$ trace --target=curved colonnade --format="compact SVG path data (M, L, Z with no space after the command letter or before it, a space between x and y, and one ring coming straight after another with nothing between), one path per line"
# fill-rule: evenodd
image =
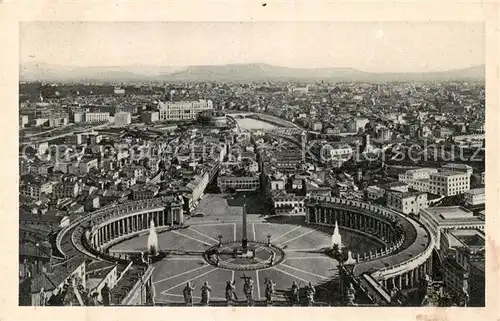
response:
M76 220L61 230L57 236L56 243L57 250L62 254L65 259L61 264L77 257L85 259L89 258L118 264L119 276L111 298L113 304L122 305L138 305L151 304L153 299L151 295L153 266L141 263L135 265L129 254L109 254L108 249L111 245L125 239L148 231L150 227L150 222L154 220L156 228L174 228L183 226L183 219L182 202L176 197L163 197L159 198L128 202L123 204L113 204L84 216Z
M362 202L332 197L321 197L317 196L306 201L306 222L319 225L333 226L337 220L340 228L354 231L376 239L384 243L385 247L369 253L353 253L354 262L352 271L353 277L360 278L364 275L369 275L381 285L386 290L410 288L417 286L432 269L432 253L434 245L428 231L422 224L389 209Z
M182 208L182 204L178 198L171 197L158 198L128 202L99 210L91 213L74 222L60 232L57 238L57 246L60 252L66 256L65 252L62 247L62 239L68 231L72 230L71 237L74 246L81 252L90 256L95 256L84 248L78 241L83 232L85 238L86 244L99 253L106 252L110 246L126 238L148 231L150 227L150 222L153 221L157 229L166 228L172 228L176 226L182 226L184 222L184 217ZM126 256L122 259L128 259ZM123 258L119 256L116 258Z

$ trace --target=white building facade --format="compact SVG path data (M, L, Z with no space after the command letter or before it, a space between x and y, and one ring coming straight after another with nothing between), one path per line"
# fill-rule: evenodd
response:
M211 100L200 100L196 101L190 101L168 102L159 102L159 120L164 121L173 120L171 121L188 120L195 119L198 113L209 110L213 110L213 104Z

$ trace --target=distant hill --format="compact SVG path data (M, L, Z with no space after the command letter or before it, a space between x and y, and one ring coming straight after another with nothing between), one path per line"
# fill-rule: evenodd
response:
M215 81L219 82L268 81L316 81L320 80L333 81L365 81L369 82L390 81L441 81L456 80L485 81L485 65L462 69L438 72L420 73L370 73L350 68L318 68L314 69L281 67L264 64L237 64L206 66L177 67L140 65L133 66L85 67L71 67L42 64L27 64L20 67L20 81L66 81L70 82L87 81L115 81L119 82L140 81L165 81L169 82L186 81Z
M32 63L20 66L20 81L65 81L70 82L93 81L125 82L134 81L149 81L177 71L184 67L170 67L143 65L123 66L115 66L75 67L45 64L39 64Z
M360 79L366 77L367 73L350 68L326 68L316 69L294 68L282 67L263 64L230 64L232 65L208 66L193 66L181 71L169 75L164 79L174 81L198 80L211 81L254 81L277 80L306 80L335 79L341 80Z

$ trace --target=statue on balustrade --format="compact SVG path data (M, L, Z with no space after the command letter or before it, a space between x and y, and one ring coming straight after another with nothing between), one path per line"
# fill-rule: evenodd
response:
M244 283L244 290L243 288L247 301L247 306L253 306L253 296L254 286L254 282L250 277L246 277Z
M204 306L208 306L210 301L210 294L212 290L207 281L205 281L204 284L201 289L201 304Z
M155 296L156 298L155 288L151 281L146 284L147 296L147 302L152 304L154 307L155 303Z
M312 284L310 281L306 288L306 298L308 305L308 306L312 306L314 303L314 296L316 292L315 288Z
M106 282L101 290L101 292L102 302L104 306L109 306L110 304L110 290Z
M276 283L275 283L271 280L266 278L265 285L266 283L266 290L265 294L266 296L266 300L267 304L271 304L272 303L272 299L275 293L275 289Z
M226 299L228 303L228 304L236 300L238 300L235 290L235 283L234 279L231 283L231 281L227 281L226 283L226 287L225 291Z
M402 290L395 286L391 291L390 293L392 305L398 305L402 304L404 300L404 296Z
M45 306L46 304L46 297L45 292L43 286L40 291L40 295L39 297L40 299L39 306Z
M292 298L292 305L297 304L299 304L300 300L299 299L299 287L296 282L297 281L293 281L292 284L291 290Z
M195 288L196 287L189 282L187 282L186 286L183 291L184 301L187 307L188 306L193 306L193 292Z
M425 277L425 285L428 287L426 288L432 287L433 284L432 279L426 272Z
M459 295L458 302L458 306L461 307L467 307L468 305L469 299L469 295L468 293L464 288L461 293Z
M355 292L356 292L354 287L352 283L351 282L347 291L347 305L352 306L356 305L355 300Z

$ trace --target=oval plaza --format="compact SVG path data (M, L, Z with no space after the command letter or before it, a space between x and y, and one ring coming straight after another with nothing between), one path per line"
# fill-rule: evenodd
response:
M428 230L420 223L410 218L391 210L362 202L338 198L314 196L306 201L305 226L332 227L337 223L341 230L368 238L376 245L365 252L355 252L348 249L348 260L340 264L332 259L329 265L337 265L340 278L340 288L332 289L345 298L351 286L355 289L357 301L372 305L390 305L397 304L394 300L394 292L417 287L432 269L432 252L434 248L434 242ZM152 276L155 263L133 260L137 253L133 251L109 251L113 245L146 233L152 224L159 230L175 231L185 229L181 200L175 197L164 197L130 202L99 210L75 222L61 231L57 239L57 246L67 259L75 255L116 263L123 268L111 299L111 303L126 305L151 304L154 300L154 293ZM307 233L322 233L320 229ZM288 254L284 254L286 260Z

